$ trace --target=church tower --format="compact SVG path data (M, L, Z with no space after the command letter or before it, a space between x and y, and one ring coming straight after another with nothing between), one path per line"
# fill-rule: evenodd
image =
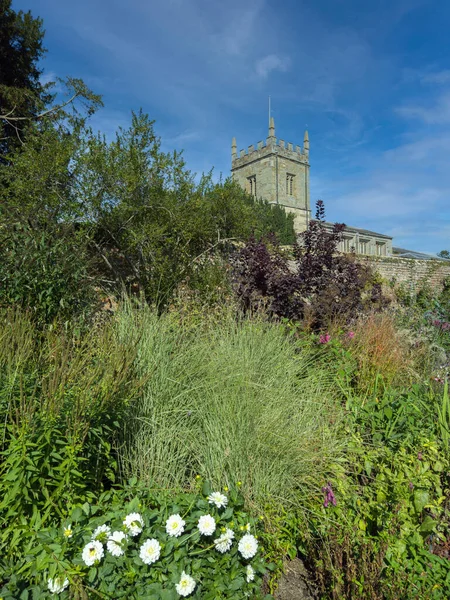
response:
M236 139L232 139L232 176L246 191L255 197L264 199L271 203L278 204L282 206L295 217L294 226L297 233L305 230L311 218L309 183L309 139L307 130L304 135L303 150L297 144L294 149L293 145L275 137L275 126L273 117L270 117L268 136L265 143L262 141L258 142L256 150L253 144L249 146L247 151L241 150L238 157Z

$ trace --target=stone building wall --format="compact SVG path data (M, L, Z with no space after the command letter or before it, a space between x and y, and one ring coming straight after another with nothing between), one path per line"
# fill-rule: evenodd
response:
M368 264L386 280L404 284L411 286L411 291L417 290L426 283L433 289L440 290L444 279L450 276L450 261L436 260L422 260L390 257L358 256L357 260L363 264Z
M262 198L273 204L278 204L294 215L294 227L297 232L304 231L307 227L310 217L309 178L309 140L306 132L303 148L275 137L275 126L272 118L270 122L269 135L266 140L258 142L257 146L250 145L247 150L240 150L238 155L235 137L232 143L232 176L248 193L258 198Z

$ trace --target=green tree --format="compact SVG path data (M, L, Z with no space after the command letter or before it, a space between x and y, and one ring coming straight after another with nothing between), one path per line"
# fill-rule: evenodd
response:
M39 61L45 52L43 45L44 30L42 20L32 16L30 12L14 11L11 7L11 0L0 0L0 115L3 117L0 122L0 156L4 155L25 138L27 121L22 119L35 117L51 101L52 96L48 91L48 86L43 85L40 80L42 71L38 66ZM23 120L17 121L19 117Z
M26 143L8 154L8 161L0 164L0 306L16 304L30 310L39 322L49 322L58 317L68 318L87 309L93 299L93 285L89 271L89 249L94 227L86 218L86 208L78 193L78 156L85 151L85 118L100 104L100 99L88 91L82 82L74 80L68 91L70 97L79 96L85 108L84 115L74 103L70 112L60 109L39 120L39 124L30 124Z
M442 250L436 255L439 256L440 258L449 259L450 259L450 252L447 250Z

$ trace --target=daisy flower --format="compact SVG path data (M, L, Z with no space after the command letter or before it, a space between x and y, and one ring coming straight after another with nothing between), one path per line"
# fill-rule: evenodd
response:
M67 578L62 581L61 578L54 578L56 579L49 578L48 581L48 588L51 594L59 594L65 590L68 586L69 582Z
M238 546L238 551L240 552L244 559L249 559L255 556L258 548L258 543L255 537L250 534L246 534L240 539Z
M196 584L195 580L190 576L183 571L179 583L175 585L176 590L179 595L185 597L190 595L194 591Z
M232 541L234 538L234 533L231 529L227 529L220 537L215 539L214 542L217 551L218 551L222 554L226 552L230 549L232 545Z
M249 583L253 581L255 576L255 574L254 570L251 565L247 565L246 570L246 579L247 583Z
M207 497L207 498L210 504L214 504L217 508L227 507L226 506L228 502L228 498L223 494L219 492L214 492Z
M142 530L144 526L144 522L141 515L138 513L131 513L124 519L123 523L126 528L128 533L133 537L138 535Z
M91 566L98 562L102 559L104 555L104 551L102 543L100 541L94 540L87 544L84 548L82 552L82 559L87 566Z
M216 528L216 524L214 519L210 514L204 515L199 518L198 525L199 530L201 535L209 536L213 534Z
M142 545L139 552L139 555L141 559L145 564L149 565L157 561L160 557L161 547L159 543L156 539L147 539Z
M174 514L167 519L165 528L169 536L174 537L179 537L184 531L185 522L179 514Z
M110 536L107 542L107 549L113 556L118 557L124 555L124 543L126 542L127 538L126 534L121 531L114 531Z
M111 530L109 526L105 525L100 525L102 526L97 527L93 533L92 538L90 538L94 541L96 540L105 543L110 535L111 534Z

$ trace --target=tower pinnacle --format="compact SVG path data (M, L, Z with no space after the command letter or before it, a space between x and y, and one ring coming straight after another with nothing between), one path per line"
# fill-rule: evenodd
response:
M275 137L275 131L274 118L272 117L270 117L269 126L269 137Z
M237 156L237 148L236 139L234 136L232 139L231 150L232 158L236 158Z
M304 139L304 153L307 157L309 154L309 139L308 130L305 130Z

